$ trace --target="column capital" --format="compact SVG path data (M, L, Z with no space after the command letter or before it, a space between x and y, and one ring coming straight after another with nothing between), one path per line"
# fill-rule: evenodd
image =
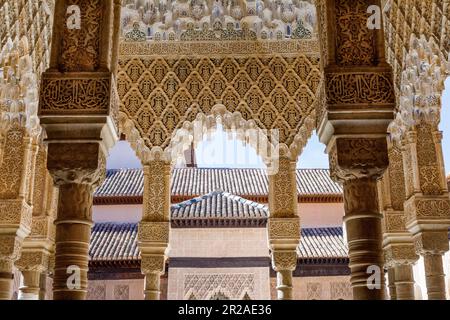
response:
M300 217L294 217L292 218L269 218L268 225L268 229L269 243L271 250L286 249L291 249L295 250L299 243L301 235L300 232Z
M138 228L138 238L139 246L143 252L144 251L159 252L164 254L167 249L167 244L169 243L170 225L169 221L158 222L150 221L140 221Z
M50 254L47 250L41 249L26 249L24 248L20 257L15 263L15 266L21 271L30 271L43 272L48 270L49 260Z
M404 265L411 265L418 261L419 257L415 251L415 247L413 242L409 243L394 243L384 247L385 266L388 268L393 268L397 266Z
M5 234L0 234L0 273L5 272L11 272L13 264L20 256L21 250L21 245L23 240L15 235Z
M424 231L420 232L414 236L414 240L415 248L417 254L424 255L442 255L449 250L448 230L437 231L433 231Z
M380 137L337 137L332 140L329 145L329 153L331 176L335 181L343 182L348 180L364 178L371 178L378 179L383 174L389 163L387 151L387 145L386 136Z
M297 259L298 255L296 250L278 250L274 249L276 250L272 250L272 265L273 269L277 272L284 271L293 271L296 269L297 263Z
M165 265L167 258L165 255L150 254L142 253L141 256L141 272L146 275L149 274L156 274L160 275L164 274L165 270Z
M102 182L105 176L106 156L99 143L91 142L93 143L50 143L48 149L48 159L47 166L49 171L53 178L56 185L71 184L71 183L92 185L94 187Z

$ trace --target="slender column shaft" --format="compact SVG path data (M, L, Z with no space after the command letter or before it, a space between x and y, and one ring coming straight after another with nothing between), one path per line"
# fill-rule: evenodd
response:
M92 202L92 185L71 183L60 185L60 191L58 213L57 219L55 222L56 226L55 271L54 269L53 294L54 300L85 300L87 293L87 279L89 255L89 245L92 222L91 220Z
M443 265L442 256L439 254L425 254L424 257L427 291L429 300L446 300L445 283L445 275L443 269Z
M12 300L13 280L14 280L13 265L19 255L22 240L18 237L14 235L0 235L0 296L0 300Z
M388 286L390 298L390 300L397 300L396 286L395 279L395 269L393 268L389 268L387 273L388 275Z
M145 276L145 289L144 294L145 296L145 300L160 300L161 293L160 286L160 280L161 276L160 273L147 273Z
M272 252L272 264L273 268L277 273L277 295L279 300L292 300L293 296L292 273L296 269L297 261L297 254L296 249L300 240L300 220L298 215L297 190L296 184L295 163L289 157L283 156L278 160L278 171L272 173L269 177L269 205L270 209L269 228L269 246ZM280 155L287 154L281 150Z
M12 262L10 267L8 269L0 260L0 264L4 265L0 271L0 300L11 300L12 297L13 281Z
M19 293L18 298L20 300L39 300L40 285L40 281L41 271L22 271L22 276L21 285L19 289Z
M160 278L165 272L165 266L169 242L170 226L170 178L171 166L170 162L160 161L152 161L144 166L144 197L143 218L139 225L138 233L139 245L141 252L141 271L145 276L145 283L144 296L146 300L159 300L161 296Z
M353 290L353 296L355 300L381 300L385 299L385 284L383 266L382 235L381 220L382 216L378 212L377 188L375 179L367 178L355 179L344 181L345 207L345 220L350 262L349 264L351 271L351 283Z
M276 286L278 300L292 300L293 298L292 271L290 270L282 270L277 272L277 288Z
M39 300L46 300L47 288L47 276L46 272L42 272L40 276L39 289L40 287L39 294Z
M396 290L397 300L415 300L414 281L413 270L412 265L408 264L404 264L406 265L401 265L395 266L395 286Z

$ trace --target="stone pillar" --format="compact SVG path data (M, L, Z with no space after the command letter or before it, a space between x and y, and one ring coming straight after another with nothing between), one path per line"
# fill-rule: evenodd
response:
M48 169L59 189L58 213L56 219L56 243L53 291L54 299L85 299L87 290L88 252L92 220L92 206L93 190L101 181L104 176L107 152L117 140L118 110L118 98L114 87L115 79L115 68L117 56L112 54L114 46L114 34L120 19L113 0L98 1L70 0L56 1L50 67L43 75L40 95L39 116L47 135L48 153ZM80 9L80 28L67 28L67 7L76 4Z
M269 246L271 251L272 265L273 269L277 272L277 291L279 300L289 300L293 299L292 275L297 265L297 249L300 239L300 220L298 214L298 197L295 168L296 162L290 158L287 150L281 149L278 161L278 166L272 164L271 168L279 168L274 172L269 172L269 207L270 215L268 225Z
M429 300L444 300L446 296L442 256L449 250L448 231L450 224L450 200L443 166L441 141L442 135L438 130L438 123L429 123L422 121L408 132L403 140L403 155L405 170L406 198L405 204L406 218L406 226L413 236L417 253L424 257L427 290Z
M320 141L326 144L330 159L330 167L333 179L344 184L345 219L350 261L352 289L354 299L385 299L382 247L381 216L378 204L376 183L388 165L386 138L388 125L394 117L395 99L392 68L386 63L383 28L368 29L367 22L370 16L367 10L370 5L381 5L379 0L364 0L355 2L351 0L317 0L316 4L318 12L322 70L324 71L324 86L319 92L317 112L317 130ZM379 282L373 289L367 282L374 271Z
M419 258L415 252L414 243L412 235L406 228L406 218L404 210L405 193L404 172L403 160L401 148L391 143L388 144L389 167L385 172L382 179L379 183L379 195L380 207L383 214L383 247L385 258L385 265L389 271L389 284L395 287L396 297L397 300L414 300L414 278L412 272L412 266Z
M395 266L394 271L395 269L395 284L397 296L397 300L415 300L415 284L413 272L413 265L409 264L400 265Z
M47 272L42 272L40 276L39 287L39 300L46 300L47 290Z
M89 256L89 246L92 223L93 189L101 182L105 172L105 156L101 150L100 145L95 143L59 144L49 144L49 154L48 167L54 179L55 184L59 186L59 199L57 215L55 222L56 229L55 244L55 262L53 284L53 296L55 300L82 300L86 298L87 290L87 279ZM71 159L67 159L67 155L72 155ZM66 172L67 168L74 168L71 170ZM90 169L87 165L91 165Z
M2 93L0 99L0 230L0 299L11 299L13 264L19 258L23 240L30 232L32 216L32 187L31 178L34 173L34 162L37 149L36 142L41 132L36 113L37 104L36 79L32 66L27 39L23 38L17 43L13 43L9 51L5 48L0 62L0 66L9 71L2 75L2 82L15 89Z
M388 285L389 295L391 300L397 300L396 286L395 283L395 269L393 268L389 268L387 269L388 281Z
M353 297L357 300L374 300L385 299L384 266L382 247L381 215L378 211L377 190L375 177L366 177L364 178L345 180L344 185L345 215L344 219L346 230L349 253L349 266L351 270L351 283L353 290ZM376 277L371 278L372 274Z
M30 235L23 241L22 250L22 254L19 260L15 264L16 268L22 272L22 281L19 293L19 300L38 300L40 293L40 280L42 275L48 273L50 256L54 253L55 228L53 223L56 215L56 211L58 191L53 185L52 179L47 169L47 147L41 144L35 157L34 174L30 183L33 187L31 188L33 208L33 216Z
M144 295L146 300L159 300L161 292L160 283L160 278L165 272L165 267L169 243L170 223L170 185L171 163L168 161L161 160L160 156L156 156L154 160L150 161L144 165L144 185L143 216L138 229L138 242L141 252L141 271L145 276L145 284Z

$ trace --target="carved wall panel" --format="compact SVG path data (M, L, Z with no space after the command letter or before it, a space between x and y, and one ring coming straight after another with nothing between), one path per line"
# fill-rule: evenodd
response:
M251 299L254 295L255 289L255 274L235 273L219 273L217 274L186 274L184 278L184 296L188 298L190 297L194 297L199 300L203 300L212 298L216 294L220 293L226 295L229 299L238 300L247 294Z
M121 110L134 124L148 149L156 146L167 147L175 130L180 128L185 121L193 121L199 113L210 114L212 107L217 104L224 104L229 112L239 112L245 120L254 120L260 129L279 129L279 142L291 145L294 141L295 137L307 120L314 112L314 103L321 79L318 54L305 54L299 50L295 40L263 43L248 41L231 41L219 45L217 42L195 44L195 48L190 43L140 44L140 50L134 51L138 44L134 43L122 43L118 81L118 90L121 101ZM197 50L203 48L203 53L194 54L185 52L186 48ZM159 55L150 51L150 47L156 49ZM142 55L146 51L145 56L135 56L139 51Z

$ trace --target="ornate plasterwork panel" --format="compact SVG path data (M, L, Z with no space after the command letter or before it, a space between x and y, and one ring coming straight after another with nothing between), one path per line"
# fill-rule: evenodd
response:
M53 16L54 0L9 0L0 2L0 46L2 49L10 37L15 43L25 35L28 40L30 48L30 56L32 57L33 69L38 79L41 73L47 68L50 58L51 35L53 20Z
M394 76L397 89L400 89L401 75L404 69L405 57L410 48L410 38L413 33L418 37L423 34L428 38L433 37L438 43L445 56L450 52L450 44L448 36L450 33L450 4L448 0L429 0L425 1L419 0L382 0L384 10L384 23L387 53L387 59L394 69Z
M288 38L295 39L312 37L316 30L316 13L314 1L294 1L290 0L278 1L256 0L169 0L165 1L155 0L129 0L124 2L122 10L122 35L128 41L168 41L201 40L272 39Z
M290 146L300 140L295 138L300 132L305 144L314 126L314 107L315 97L321 82L321 74L319 70L318 46L316 41L269 41L265 42L247 41L212 42L195 44L189 42L160 44L156 43L121 43L120 63L117 87L121 103L122 116L131 121L139 133L140 138L148 149L156 147L168 148L175 131L181 128L186 121L193 122L199 114L210 115L215 104L223 104L229 114L239 114L243 121L253 121L256 127L264 130L279 129L279 142ZM189 53L191 49L195 54Z
M255 292L255 274L237 273L219 273L217 274L186 274L184 278L184 295L187 299L206 300L219 297L220 296L224 296L232 300L239 300L247 294L251 299Z

